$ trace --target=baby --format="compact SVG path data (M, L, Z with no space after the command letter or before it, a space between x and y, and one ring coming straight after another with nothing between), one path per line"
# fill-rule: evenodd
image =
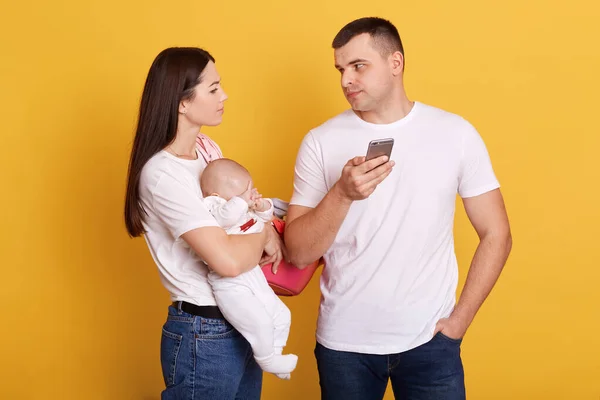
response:
M269 286L260 266L256 265L253 269L234 278L222 277L211 270L208 276L218 306L225 317L246 339L251 345L255 359L262 369L284 379L289 379L297 363L297 355L282 355L283 348L286 344L291 324L291 312ZM252 186L251 176L245 168L233 160L221 158L210 162L201 175L201 187L204 197L204 203L220 225L229 234L248 234L262 231L264 224L270 222L273 216L273 204L271 200L263 198Z

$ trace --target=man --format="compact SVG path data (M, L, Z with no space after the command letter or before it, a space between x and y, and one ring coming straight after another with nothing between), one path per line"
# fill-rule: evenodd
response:
M289 207L285 241L291 261L296 265L306 265L323 256L326 263L320 283L322 295L318 320L316 354L323 399L382 399L389 379L397 399L465 399L463 366L460 356L461 341L476 313L496 282L511 249L511 235L503 200L485 145L475 128L457 115L408 99L403 86L404 51L397 29L388 21L377 18L363 18L347 24L333 40L335 64L341 75L342 88L351 108L309 132L303 140L296 160L293 196ZM456 193L461 196L467 214L480 239L459 302L454 301L459 273L452 241ZM384 156L368 161L363 156L371 139L393 138L395 142L390 161Z

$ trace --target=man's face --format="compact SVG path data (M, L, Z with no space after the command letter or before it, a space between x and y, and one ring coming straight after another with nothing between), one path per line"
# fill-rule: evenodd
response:
M357 111L375 111L389 96L393 88L393 64L390 57L384 57L376 47L371 36L367 33L356 36L344 46L334 51L335 66L341 72L341 85L345 96L352 108Z

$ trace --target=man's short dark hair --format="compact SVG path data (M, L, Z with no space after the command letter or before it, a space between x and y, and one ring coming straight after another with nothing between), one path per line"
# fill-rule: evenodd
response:
M367 33L373 38L376 47L378 48L382 55L386 56L394 52L399 51L404 57L404 49L397 29L392 23L384 19L376 17L365 17L353 21L344 26L338 33L333 40L332 45L333 49L338 49L342 47L355 37L362 34Z

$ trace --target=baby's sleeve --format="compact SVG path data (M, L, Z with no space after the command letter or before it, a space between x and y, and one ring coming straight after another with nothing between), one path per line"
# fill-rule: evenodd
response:
M257 216L259 218L264 222L266 223L270 222L273 218L274 210L274 206L273 201L269 198L264 198L262 199L266 201L269 203L270 207L265 211L254 211L254 212Z
M229 229L239 222L242 217L248 212L248 204L241 197L234 197L227 201L217 196L209 196L204 199L204 202L210 212L214 217L220 226L225 229Z

